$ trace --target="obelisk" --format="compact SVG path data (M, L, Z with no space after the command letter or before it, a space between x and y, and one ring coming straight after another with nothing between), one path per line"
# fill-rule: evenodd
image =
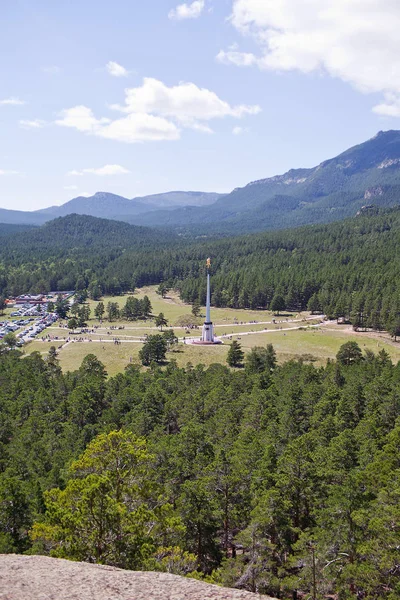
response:
M214 335L213 324L211 321L211 303L210 280L210 273L211 261L209 257L206 264L207 268L207 284L206 307L206 316L204 324L202 330L202 342L207 343L214 344Z

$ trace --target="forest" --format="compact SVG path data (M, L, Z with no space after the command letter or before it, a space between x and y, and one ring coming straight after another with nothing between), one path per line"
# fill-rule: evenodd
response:
M387 329L394 335L400 335L400 209L368 208L353 218L337 223L227 238L199 240L107 220L75 215L58 219L34 230L2 237L0 254L0 296L69 289L84 290L100 290L101 294L117 295L141 286L165 282L179 291L183 300L190 303L205 304L205 257L212 258L212 305L219 307L270 309L276 303L290 311L307 310L324 313L329 317L349 321L357 328Z
M133 363L121 374L109 379L103 366L94 355L87 355L77 371L62 374L54 347L45 358L36 352L23 358L19 351L2 347L0 363L0 552L37 553L134 569L162 570L287 599L303 597L378 600L396 600L400 594L399 538L400 534L400 364L393 365L385 351L363 353L354 341L341 347L336 359L320 369L296 360L277 366L272 348L265 361L249 360L244 368L233 371L222 365L177 367L172 361L164 368L153 365L143 371Z

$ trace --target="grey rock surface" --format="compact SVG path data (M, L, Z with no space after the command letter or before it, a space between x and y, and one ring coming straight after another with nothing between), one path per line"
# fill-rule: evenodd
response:
M219 587L191 579L165 573L128 571L106 566L75 562L41 556L0 555L0 600L204 600L274 600L269 597L242 591Z

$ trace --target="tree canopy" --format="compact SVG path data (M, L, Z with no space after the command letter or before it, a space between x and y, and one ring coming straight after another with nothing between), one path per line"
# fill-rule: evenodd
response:
M244 369L233 371L221 364L181 368L173 364L143 370L131 363L124 373L108 379L103 364L93 355L88 355L75 373L61 373L55 348L44 358L38 352L24 357L12 347L0 355L0 552L36 552L133 568L169 569L208 578L212 581L291 600L295 594L352 598L395 600L400 584L398 568L399 512L400 365L393 365L385 351L363 353L360 360L331 361L323 368L293 360L277 366L274 348L256 348Z

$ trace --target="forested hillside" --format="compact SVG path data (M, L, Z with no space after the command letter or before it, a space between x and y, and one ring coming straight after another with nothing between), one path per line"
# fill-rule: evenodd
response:
M25 231L24 226L3 225L6 234L12 227L11 232L24 231L21 235L8 237L2 241L1 256L7 257L11 255L29 256L32 252L37 257L55 256L59 253L66 253L80 251L92 251L101 252L102 250L134 248L140 249L152 247L178 238L172 234L162 233L143 227L133 226L123 222L97 218L85 215L72 214L65 217L60 217L38 228L32 228Z
M371 327L375 329L400 329L400 209L392 209L381 212L373 208L354 218L335 224L310 227L273 233L220 240L207 246L213 258L213 292L212 301L215 306L246 307L254 308L270 306L274 298L279 296L283 305L289 310L309 309L316 312L321 311L334 318L344 318L359 327ZM204 301L205 292L203 271L200 266L195 273L185 278L178 284L183 299L192 302L197 300Z
M396 331L400 329L400 208L383 210L371 209L364 211L358 216L336 224L312 226L291 230L196 242L125 224L85 217L72 216L57 220L31 232L9 237L0 250L0 295L67 289L100 288L103 293L119 294L135 287L166 281L179 290L183 299L188 302L205 302L205 257L212 256L212 302L215 306L239 308L268 308L276 297L287 310L309 309L315 312L321 311L332 317L350 320L355 326Z
M61 217L42 226L28 231L6 235L10 226L4 226L5 232L0 248L0 295L13 295L32 292L43 293L51 290L84 289L92 282L99 278L104 293L120 293L134 287L133 278L134 272L126 269L115 271L114 264L117 259L129 252L123 262L134 256L139 265L143 258L150 252L154 258L156 252L178 246L180 240L175 234L157 231L142 227L133 226L123 222L101 219L84 215L70 215L65 217Z
M44 359L38 352L22 359L15 350L0 354L0 552L41 553L134 569L170 570L249 590L263 592L287 600L306 596L395 600L400 594L399 556L399 522L400 364L393 366L385 352L363 355L355 343L343 347L336 362L319 369L296 361L277 367L271 352L267 363L250 363L246 369L234 372L221 365L179 369L172 362L165 370L154 368L144 372L131 364L124 373L106 381L105 369L93 355L87 356L78 371L62 375L54 350Z
M22 232L27 231L35 227L34 225L24 225L12 224L0 223L0 235L1 237L5 236L9 236L9 235Z

